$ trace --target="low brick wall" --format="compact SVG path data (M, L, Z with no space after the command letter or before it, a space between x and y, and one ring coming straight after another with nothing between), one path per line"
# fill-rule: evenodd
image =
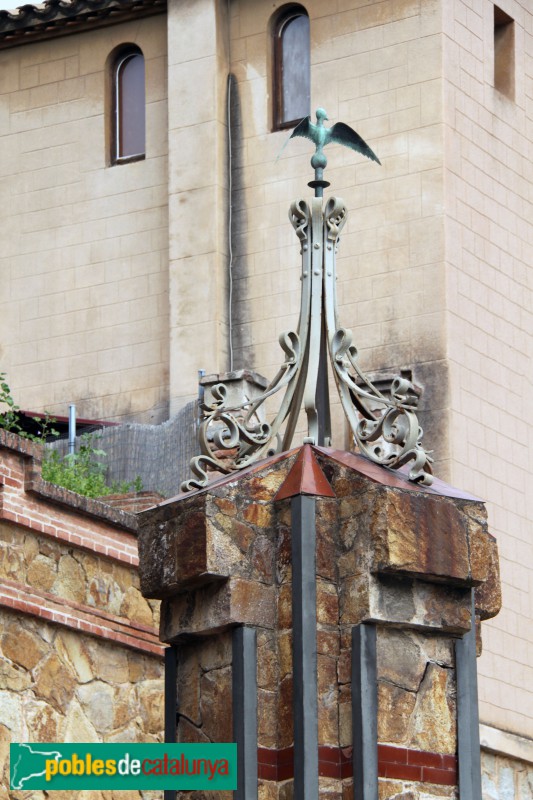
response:
M139 591L136 512L157 502L161 498L151 493L112 497L110 503L89 499L43 481L40 472L41 447L0 430L0 785L9 786L8 745L10 741L52 742L57 741L161 741L163 725L163 647L158 639L159 601L145 600ZM22 792L9 795L6 788L0 788L0 800L22 797ZM128 798L148 797L150 793L130 792Z

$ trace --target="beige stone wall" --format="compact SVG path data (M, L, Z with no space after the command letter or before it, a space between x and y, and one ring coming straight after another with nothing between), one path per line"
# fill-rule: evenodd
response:
M198 369L204 369L207 373L223 371L227 368L227 288L228 245L227 228L226 120L227 45L226 4L210 0L168 0L168 80L172 89L168 98L169 186L169 211L171 223L169 247L171 310L170 315L170 409L172 414L197 395Z
M533 397L531 385L533 342L531 275L533 231L533 209L531 199L531 157L533 49L530 2L497 2L515 20L516 93L514 101L494 89L493 69L494 61L492 3L471 4L458 0L445 4L444 68L446 185L447 322L451 381L451 482L487 500L490 525L499 542L503 600L501 614L484 626L484 653L479 662L482 721L533 738L533 606L531 598L533 553L530 522L533 518L531 447L533 442L530 420Z
M426 387L426 395L435 412L427 431L437 451L439 473L445 477L447 452L442 419L447 409L444 326L443 218L443 136L441 90L442 37L439 3L431 2L358 3L344 0L340 3L308 2L311 36L311 107L325 106L332 123L341 119L356 129L378 154L382 167L342 147L329 147L326 175L332 185L329 191L345 199L350 214L341 239L338 263L338 292L341 325L353 329L364 369L393 371L408 366ZM296 326L299 303L299 246L286 217L291 200L312 194L306 184L313 176L309 163L312 145L301 139L291 141L276 164L276 158L289 133L271 132L272 70L269 30L272 14L284 4L237 0L232 5L231 62L236 79L240 114L234 118L234 215L239 225L235 238L235 293L250 300L236 311L234 333L237 367L247 365L272 378L283 359L276 334ZM346 444L341 415L335 403L335 440L338 445Z
M483 800L528 800L533 794L533 764L500 754L482 751L482 794Z
M47 593L70 602L125 618L132 622L156 629L159 617L157 603L150 606L140 593L136 569L109 560L98 555L73 548L52 538L44 538L11 524L0 523L0 580L12 580L22 584L30 590Z
M3 218L0 239L0 369L7 372L18 404L25 409L66 414L69 402L77 402L80 417L113 419L134 418L139 421L161 421L168 410L168 273L166 19L163 15L142 21L32 44L0 52L0 133L2 144L0 191ZM144 52L146 67L146 160L107 167L105 98L106 60L116 46L129 42L137 44Z

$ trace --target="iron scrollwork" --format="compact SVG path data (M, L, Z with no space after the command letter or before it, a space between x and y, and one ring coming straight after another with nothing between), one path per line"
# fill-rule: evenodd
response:
M357 363L358 356L351 331L339 326L335 284L335 259L341 231L347 219L346 206L340 198L331 197L323 208L321 198L314 198L311 205L301 199L292 203L289 217L301 245L302 266L301 270L302 292L297 330L281 334L279 340L286 358L272 382L258 398L238 405L229 405L226 386L221 382L212 389L212 402L204 405L205 418L200 427L200 455L192 459L191 468L195 477L181 484L184 492L207 485L209 468L227 474L241 469L265 457L290 447L303 400L308 422L308 434L305 441L317 444L317 428L316 389L318 377L318 353L325 335L341 402L360 452L376 463L395 469L410 463L409 480L428 486L432 483L431 457L420 444L423 433L416 414L418 398L414 385L404 377L397 377L392 381L390 393L385 395L364 375ZM277 414L271 423L260 421L260 409L266 400L284 388L285 394Z

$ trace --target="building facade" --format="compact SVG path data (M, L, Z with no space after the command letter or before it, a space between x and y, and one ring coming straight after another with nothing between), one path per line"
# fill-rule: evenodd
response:
M276 162L288 134L283 115L284 74L279 62L280 41L292 18L308 18L309 112L323 105L332 123L341 120L356 129L379 156L381 167L339 146L328 150L330 192L343 197L350 212L338 255L340 323L353 330L363 369L380 378L408 369L422 390L421 417L438 476L488 501L490 526L500 545L503 612L485 626L483 654L479 661L481 717L488 799L530 785L533 759L533 564L531 477L532 340L533 12L527 0L342 0L288 4L258 0L183 0L94 3L84 0L66 10L29 10L0 14L0 62L3 211L0 305L0 361L21 407L60 414L74 401L83 417L161 423L197 395L197 370L216 372L247 367L272 378L283 359L276 335L295 326L299 300L298 245L286 216L291 201L308 195L310 142L292 139ZM129 61L141 53L145 71L145 153L120 150L116 124ZM335 445L349 445L339 405L333 403Z

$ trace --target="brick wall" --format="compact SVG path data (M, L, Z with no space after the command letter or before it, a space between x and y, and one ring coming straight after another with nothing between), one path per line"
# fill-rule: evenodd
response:
M531 531L533 508L530 486L532 472L530 411L533 405L531 382L533 331L531 283L533 224L531 151L533 52L531 4L524 2L497 2L515 21L515 59L516 89L514 101L494 88L493 3L472 4L458 0L446 5L444 51L444 90L446 123L447 297L452 416L450 430L452 453L452 482L487 500L491 527L499 542L503 600L503 611L484 628L484 653L479 662L482 721L533 737L533 606L531 601L533 550Z
M1 137L3 155L0 180L3 215L0 252L2 279L0 290L0 361L21 408L65 414L69 402L77 402L79 415L89 418L134 418L138 421L161 421L169 408L166 378L168 367L168 270L166 46L166 21L164 15L143 20L142 27L134 22L0 52ZM105 63L111 51L124 41L138 44L146 58L146 160L110 167L106 164Z
M158 603L145 600L140 593L137 571L136 517L132 514L80 496L41 481L38 461L40 447L0 431L0 707L0 773L3 787L8 785L8 746L10 741L161 741L163 722L163 651L158 638ZM8 800L7 789L0 788L0 800Z

